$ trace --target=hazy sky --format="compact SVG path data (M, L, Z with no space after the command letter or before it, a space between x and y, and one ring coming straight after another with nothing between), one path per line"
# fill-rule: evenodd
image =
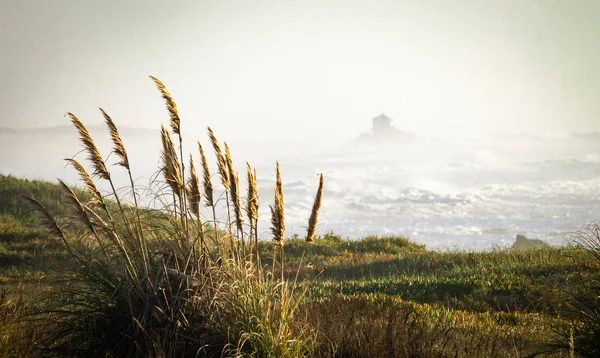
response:
M64 113L71 110L86 123L101 123L96 107L101 106L121 125L155 128L168 120L161 98L146 75L153 74L162 80L172 92L180 108L183 129L202 132L207 124L230 140L288 139L297 141L334 136L339 139L351 138L370 127L370 118L383 111L394 118L397 126L416 133L499 132L543 132L600 131L600 0L546 0L334 1L168 1L0 0L0 126L21 127L67 124Z

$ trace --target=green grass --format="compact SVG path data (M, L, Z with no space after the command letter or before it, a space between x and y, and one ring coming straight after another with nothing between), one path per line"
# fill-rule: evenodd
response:
M314 295L321 296L336 293L345 295L379 293L395 296L421 303L440 304L451 308L481 311L494 310L517 310L530 312L555 311L560 308L572 281L577 277L597 275L599 266L590 261L585 251L578 248L554 248L550 247L524 251L505 250L487 253L451 252L409 252L394 256L384 255L356 258L352 255L344 257L333 257L327 262L317 264L325 267L314 284ZM312 258L307 254L307 261Z
M25 205L22 195L38 198L40 201L44 202L49 211L54 215L67 215L69 212L63 200L64 195L59 186L50 182L17 178L13 176L0 174L0 214L7 215L17 219L22 222L33 223L36 215L32 213L29 207Z

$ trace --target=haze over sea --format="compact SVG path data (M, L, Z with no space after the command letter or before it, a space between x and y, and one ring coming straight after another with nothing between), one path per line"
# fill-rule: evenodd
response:
M565 236L598 217L600 198L600 133L569 134L519 135L430 137L420 136L405 140L385 140L364 141L348 138L334 138L329 142L305 144L293 142L229 142L242 185L245 189L245 160L257 168L261 203L272 203L275 159L281 162L286 210L287 237L296 234L303 235L318 182L317 173L324 172L325 187L319 233L333 232L352 239L374 234L394 234L406 236L433 249L488 249L510 245L519 233L554 244L566 244ZM51 180L59 177L74 185L78 185L75 171L65 167L62 159L76 155L80 148L74 128L64 127L12 131L5 129L0 133L0 173L21 177ZM132 161L132 168L139 184L147 185L156 171L159 155L159 131L122 127L121 132ZM216 171L212 149L205 133L185 133L184 149L199 160L195 140L201 140L208 154L212 172ZM108 136L99 125L89 128L105 156L111 151ZM260 228L264 239L269 239L268 205L262 205ZM120 168L112 167L118 180L125 184ZM220 140L227 140L227 133L216 133ZM75 157L84 161L83 153ZM365 129L371 123L365 119Z

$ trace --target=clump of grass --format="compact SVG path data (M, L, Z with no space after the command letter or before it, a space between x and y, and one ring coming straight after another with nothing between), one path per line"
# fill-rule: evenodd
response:
M303 357L310 356L315 347L316 333L315 329L297 316L297 310L308 289L308 283L297 284L297 282L281 281L271 274L255 274L249 265L244 269L238 265L229 273L237 277L226 290L222 290L221 303L223 304L216 323L231 336L236 338L227 345L223 352L225 356L290 357ZM278 299L265 299L269 297Z
M27 311L27 305L22 297L10 297L9 292L5 289L0 291L0 357L26 357L33 356L36 352L37 341L41 333L37 327L21 320Z
M597 275L587 275L580 273L579 277L580 285L573 290L568 301L565 316L571 320L571 324L558 326L556 341L550 346L550 350L557 350L567 352L572 356L591 357L600 357L600 281ZM570 236L569 240L589 254L589 258L600 267L600 225L596 222L592 222Z
M295 313L306 290L306 285L287 281L283 275L283 241L285 232L282 183L278 162L276 168L275 202L272 211L274 248L279 248L282 276L277 280L261 266L259 251L244 243L244 237L253 238L257 249L258 200L256 174L248 165L248 198L246 208L250 225L247 233L243 224L240 183L227 144L224 155L214 133L207 129L217 160L217 166L226 198L227 224L217 222L218 206L205 153L198 143L202 169L202 186L191 154L187 173L184 162L180 116L174 99L161 81L151 76L165 101L170 118L170 130L161 126L161 191L155 195L165 204L163 211L143 208L137 200L139 188L134 183L126 150L116 125L107 113L101 109L118 160L116 164L129 172L130 195L119 195L107 165L86 127L75 115L67 113L78 132L93 171L90 176L82 164L71 158L66 160L78 171L86 195L80 195L64 182L60 183L70 208L70 215L57 220L41 202L29 197L25 198L39 214L39 223L53 236L58 238L77 265L76 280L42 300L35 316L48 325L43 344L47 353L63 356L80 356L147 357L212 356L217 354L294 357L310 355L315 337L309 325L297 319ZM212 212L212 230L205 230L202 200ZM109 181L111 189L109 196L102 194L95 183L97 179ZM311 216L313 234L319 208ZM231 230L231 205L233 209L236 231ZM224 231L229 235L229 247L222 239ZM322 178L315 204L321 200ZM179 138L178 151L170 132ZM215 244L208 248L208 238Z
M313 354L317 357L496 357L514 356L522 357L532 353L530 339L539 335L541 323L538 318L521 315L512 316L504 313L493 315L486 313L478 315L462 311L451 311L433 306L417 304L382 294L380 295L332 295L323 299L305 303L301 307L298 312L305 315L319 331L318 341L319 345ZM500 319L513 318L515 322L499 323Z

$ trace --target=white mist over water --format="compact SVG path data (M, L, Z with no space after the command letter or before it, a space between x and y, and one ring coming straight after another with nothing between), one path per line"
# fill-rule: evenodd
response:
M272 203L276 159L281 163L286 211L287 236L304 234L318 182L318 173L324 172L325 187L318 231L324 233L331 231L352 239L374 234L402 235L435 249L486 249L511 245L518 232L554 244L565 244L564 236L600 216L600 134L573 134L556 136L495 136L472 138L418 138L405 143L383 144L367 144L354 141L341 144L257 143L231 142L230 146L235 164L239 171L244 195L246 186L245 161L257 167L262 220L259 229L264 240L269 238L268 204ZM64 128L51 135L44 131L0 133L0 173L23 177L52 180L57 176L77 185L77 178L72 168L65 168L61 159L75 155L79 147L74 130ZM159 154L159 131L122 130L122 135L131 157L132 167L140 185L145 186L157 171ZM185 150L199 159L195 139L200 139L209 157L212 172L217 172L210 144L205 135L193 139L193 134L186 133ZM96 127L92 131L103 154L110 152L108 136ZM115 177L125 186L124 173ZM83 162L85 154L80 153L76 157ZM117 167L113 167L116 174L122 170ZM226 135L216 134L221 139L226 139Z

